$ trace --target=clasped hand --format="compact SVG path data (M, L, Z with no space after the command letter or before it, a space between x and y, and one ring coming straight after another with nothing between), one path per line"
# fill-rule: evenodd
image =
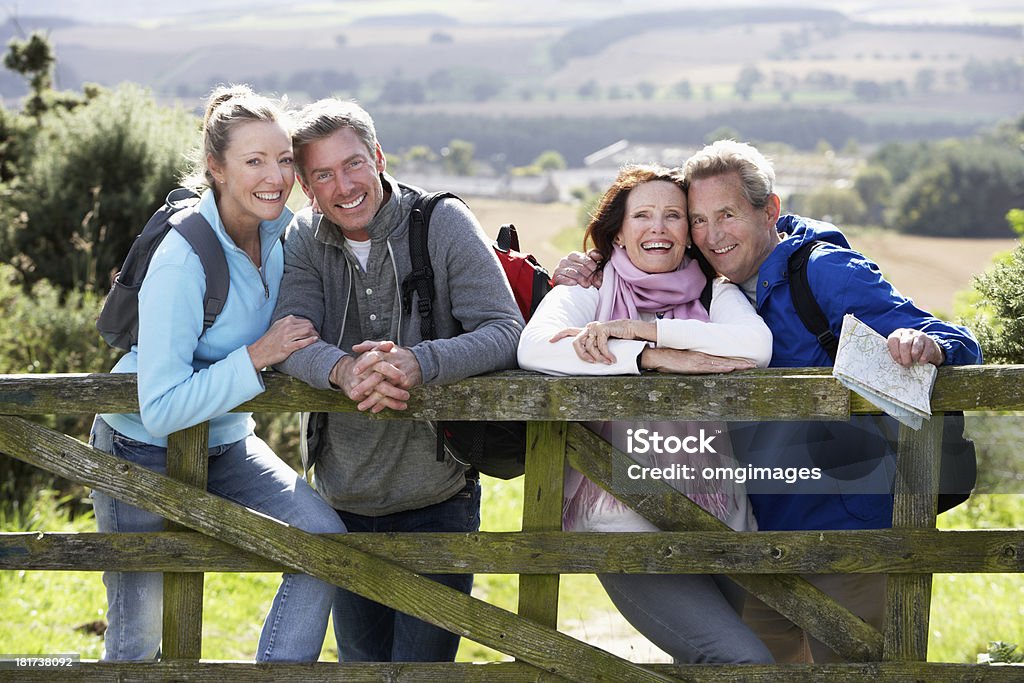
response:
M585 362L611 364L616 362L616 358L609 348L609 339L641 339L656 341L656 327L651 323L626 319L612 321L598 322L590 322L584 328L574 327L566 328L555 334L549 341L553 343L564 338L573 337L573 347L578 357ZM650 336L653 330L654 337Z
M418 361L411 351L390 341L365 341L354 346L352 350L356 355L345 355L333 368L330 375L330 382L339 388L351 399L358 402L357 410L378 413L385 409L406 410L409 396L409 389L422 383L422 375Z

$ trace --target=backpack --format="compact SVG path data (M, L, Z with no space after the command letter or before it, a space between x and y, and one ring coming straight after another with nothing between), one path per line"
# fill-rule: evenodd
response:
M229 285L228 264L222 247L212 228L196 209L199 196L186 188L176 188L169 193L164 203L153 215L133 242L120 270L116 275L96 322L96 326L104 340L111 346L128 351L138 342L138 295L153 255L169 230L175 229L185 238L199 257L205 271L207 284L204 299L203 333L211 326L221 311L227 296Z
M437 424L437 461L443 461L446 451L459 462L478 472L502 479L513 479L525 472L526 423L515 421L444 421ZM462 200L449 192L428 193L408 185L400 185L419 194L411 210L409 235L412 270L401 284L404 311L412 313L412 293L418 294L417 309L420 317L421 335L424 340L435 338L432 308L435 291L427 244L430 217L437 203L446 198ZM521 253L517 233L513 224L502 225L493 247L525 320L529 319L551 286L548 273L531 254Z
M944 512L966 501L975 485L977 477L976 449L973 441L964 435L965 422L963 411L945 413L943 421L938 502L938 512ZM819 240L812 240L803 244L789 258L787 267L792 301L798 316L806 329L813 334L834 362L838 348L838 340L831 330L827 318L821 309L810 287L807 274L807 266L812 252L826 243ZM894 419L886 415L871 417L878 431L894 451L898 440L898 425ZM844 457L840 448L838 452L834 452L828 463L821 463L826 470L849 463L849 458ZM858 440L854 439L854 447L858 446Z

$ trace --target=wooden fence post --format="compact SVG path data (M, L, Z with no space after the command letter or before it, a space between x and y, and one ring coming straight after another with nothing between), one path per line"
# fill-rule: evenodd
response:
M900 425L897 470L894 492L893 529L934 529L937 513L937 493L944 414L936 413L916 431ZM927 655L932 578L932 574L902 574L889 576L887 581L885 621L883 639L883 660L888 661L926 661Z
M163 587L163 626L162 651L164 659L201 659L204 573L165 573ZM209 423L204 423L173 433L168 437L167 462L167 475L189 485L205 489L207 484L208 446ZM168 521L165 528L169 531L182 531L188 528Z
M529 422L527 429L526 471L524 485L523 531L561 531L566 422ZM519 615L551 628L557 628L559 586L560 574L519 576Z

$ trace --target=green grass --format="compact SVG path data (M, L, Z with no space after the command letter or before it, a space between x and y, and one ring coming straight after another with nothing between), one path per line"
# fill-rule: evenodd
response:
M89 625L104 619L105 596L100 574L92 572L0 571L0 612L6 616L0 625L0 652L38 654L77 652L86 660L100 657L103 642ZM1019 597L1024 593L1024 575L936 575L934 584L929 647L930 661L973 662L992 639L1024 644L1024 608ZM235 574L209 573L205 581L203 655L204 659L252 660L261 626L280 579L277 574ZM634 660L651 661L661 655L621 619L592 575L566 575L561 582L559 629ZM1019 528L1024 517L1024 495L976 495L969 503L939 517L940 529ZM493 531L520 530L523 480L509 482L487 479L484 484L482 528ZM51 498L42 498L22 520L0 519L0 531L50 531L87 532L96 530L89 515L70 520L56 509ZM474 595L506 609L515 610L518 597L517 580L511 575L478 575ZM495 661L508 657L464 638L458 657L460 661ZM330 627L320 659L332 662L338 656Z
M1024 592L1024 574L942 574L934 577L929 644L929 661L974 662L978 653L985 652L989 641L1001 640L1024 645L1024 603L1020 600ZM973 496L967 503L939 516L937 526L942 529L1020 528L1024 523L1024 495L986 494Z

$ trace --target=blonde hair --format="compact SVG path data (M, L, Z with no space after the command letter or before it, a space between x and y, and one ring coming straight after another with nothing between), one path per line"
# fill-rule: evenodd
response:
M191 168L181 181L183 185L198 191L206 187L216 188L216 184L207 163L208 156L220 162L224 162L224 154L230 144L231 134L237 126L250 122L267 122L280 123L287 129L290 123L284 100L279 102L254 92L248 85L234 84L215 88L208 97L202 128L202 145L190 154Z

